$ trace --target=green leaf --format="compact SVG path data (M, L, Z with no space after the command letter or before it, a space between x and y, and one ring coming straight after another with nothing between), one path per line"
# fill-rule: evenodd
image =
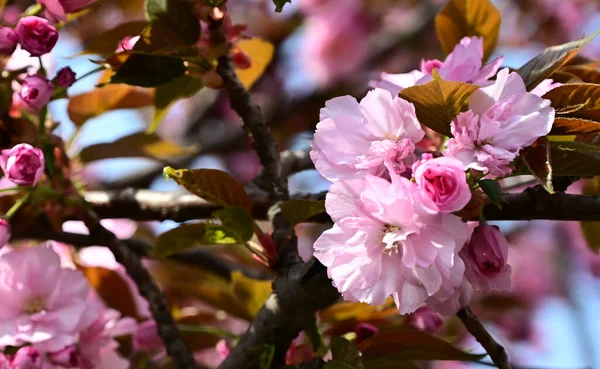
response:
M532 59L516 71L523 79L529 92L541 82L569 61L586 45L595 37L600 33L600 30L590 36L585 38L559 45L548 47L543 52Z
M435 18L435 24L438 37L446 53L450 53L461 40L465 37L475 36L482 37L484 42L484 56L483 61L487 59L495 47L498 39L501 21L501 12L488 0L451 0L447 4Z
M161 86L157 87L154 101L155 111L153 120L146 133L152 133L155 131L173 103L180 99L190 97L196 94L203 86L201 80L187 75L182 75Z
M116 84L114 85L108 85L71 97L69 101L67 111L71 120L75 125L80 127L89 119L94 118L112 110L138 108L152 105L154 98L154 94L152 90L123 84Z
M283 217L290 222L292 226L294 226L307 220L312 217L326 212L324 201L308 200L290 200L282 203L280 206Z
M333 361L342 364L346 364L349 368L360 369L364 369L361 357L356 347L353 343L342 337L333 337L331 341L331 349ZM330 368L344 368L347 366L334 366Z
M211 225L207 226L207 238L210 242L219 244L226 243L239 243L244 244L251 239L254 231L254 220L250 214L243 208L239 207L231 207L214 211L212 215L221 221L221 225Z
M274 3L276 7L275 11L277 12L281 12L282 11L285 4L287 3L291 3L291 0L273 0L273 4Z
M79 155L80 160L84 163L105 159L140 157L144 157L154 159L163 162L167 162L171 159L183 156L191 155L199 151L194 147L183 147L154 135L148 135L142 132L123 137L113 142L96 144L84 148Z
M382 331L358 345L358 349L362 352L362 357L363 361L380 358L389 355L393 355L396 360L448 360L471 361L477 361L486 356L486 354L479 355L467 353L455 347L446 341L440 338L425 332L404 326Z
M583 143L576 142L550 141L551 153L551 160L553 172L555 176L571 176L586 177L600 175L600 147Z
M165 56L138 54L133 54L127 58L125 62L111 78L110 83L122 83L135 86L146 87L156 87L165 84L182 75L186 72L186 67L183 60Z
M94 54L105 55L113 53L118 47L120 42L126 37L139 35L149 24L147 21L140 21L138 20L125 23L110 29L104 32L86 44L82 53L83 54Z
M174 254L180 253L199 246L210 245L214 245L205 241L206 235L206 223L191 223L189 224L183 224L178 227L163 233L157 238L152 252L154 256L161 257L165 257Z
M264 347L263 348L259 358L259 368L262 369L270 369L271 365L274 355L275 349L275 345L271 344L266 344L262 346Z
M488 197L498 208L502 208L501 198L502 192L500 184L497 181L489 179L483 179L478 182L480 187L483 191Z
M433 80L425 84L409 87L402 90L399 94L400 97L414 104L417 116L420 122L430 128L437 132L452 137L450 126L453 119L461 112L467 110L469 97L478 87L474 85L461 82L443 80L434 70Z
M554 193L552 181L552 175L553 173L550 156L551 157L550 147L547 136L543 136L538 138L532 145L523 149L520 154L523 161L529 169L530 173L536 177L540 182L540 183L545 190L550 193Z
M243 185L230 175L223 171L212 169L184 169L176 170L170 167L164 167L163 174L167 179L171 178L191 192L207 201L226 207L240 207L245 209L250 213L252 209L252 204L245 191Z
M200 36L200 23L194 14L191 2L180 0L145 0L145 7L146 17L153 23L158 22L176 33L190 45L195 44Z

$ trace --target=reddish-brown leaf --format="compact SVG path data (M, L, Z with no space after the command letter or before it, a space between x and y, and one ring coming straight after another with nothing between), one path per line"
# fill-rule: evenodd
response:
M584 133L591 133L600 132L600 122L579 118L559 117L555 119L550 135L570 135Z
M547 136L544 136L537 139L534 144L522 150L521 156L531 173L533 175L539 180L544 189L550 193L554 193L552 182L552 168L550 162L550 147Z

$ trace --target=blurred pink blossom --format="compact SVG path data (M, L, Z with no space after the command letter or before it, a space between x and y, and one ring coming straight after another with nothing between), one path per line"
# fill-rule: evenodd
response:
M0 157L0 166L8 180L16 184L24 186L35 186L44 172L45 166L44 154L41 149L32 146L28 144L23 143L16 145L10 149L2 150Z
M414 327L420 330L432 333L436 332L442 325L443 323L442 317L437 313L431 310L431 308L427 306L423 306L418 309L414 312L410 314L407 318L406 324Z

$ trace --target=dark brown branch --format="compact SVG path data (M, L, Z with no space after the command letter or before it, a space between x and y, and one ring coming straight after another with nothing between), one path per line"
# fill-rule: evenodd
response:
M148 301L151 313L157 325L158 332L169 355L172 359L177 369L197 369L198 367L191 353L182 340L177 326L169 310L164 296L148 272L142 264L137 254L111 232L102 226L98 217L93 212L85 209L80 216L89 230L91 239L97 240L98 244L106 245L113 253L117 262L124 266L128 274L136 284L141 295Z
M193 195L177 193L170 193L147 190L135 190L130 189L121 191L87 191L84 196L101 218L128 218L139 221L160 220L172 220L180 222L198 219L205 219L210 217L212 212L220 207L209 203ZM503 194L502 210L489 203L484 209L484 217L489 220L529 220L536 219L559 220L588 221L600 221L600 196L589 196L558 193L551 195L535 187L518 194ZM248 188L249 194L253 201L253 215L258 219L267 219L268 202L265 194L253 189ZM324 193L318 194L303 194L293 195L292 198L317 199L324 199ZM312 220L322 222L329 221L325 215Z
M283 174L277 145L261 113L260 107L253 102L251 96L237 76L230 53L227 53L218 58L217 71L224 81L224 88L227 92L232 107L241 118L243 122L243 126L253 140L253 145L263 167L265 176L268 180L264 182L269 186L269 195L273 201L282 201L288 198L287 178ZM223 19L217 20L209 18L210 39L215 45L227 43L226 33L224 29Z
M496 342L494 339L485 328L474 313L467 307L465 307L458 312L457 315L467 329L483 347L488 354L495 365L500 369L511 369L506 352L503 346Z

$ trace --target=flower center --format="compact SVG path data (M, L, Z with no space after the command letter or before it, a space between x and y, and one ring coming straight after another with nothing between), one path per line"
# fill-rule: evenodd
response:
M28 303L25 308L25 312L30 315L32 315L41 312L45 309L45 300L39 297L35 298L31 299Z
M385 225L385 228L383 232L382 242L384 243L383 253L389 255L396 254L401 252L402 242L398 237L397 232L402 230L402 226L397 226Z

